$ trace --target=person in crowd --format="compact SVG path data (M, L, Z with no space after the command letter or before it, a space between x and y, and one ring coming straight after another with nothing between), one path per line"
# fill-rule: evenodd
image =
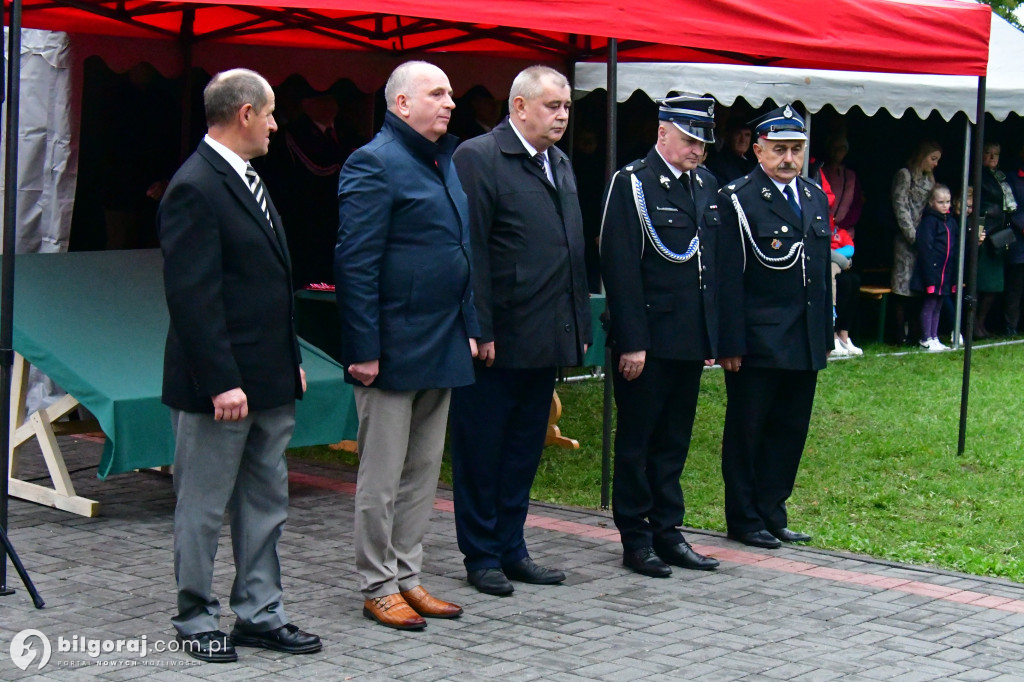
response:
M927 197L935 183L934 172L941 157L941 147L934 141L926 140L919 143L906 166L897 172L892 183L891 198L896 225L896 231L893 240L893 269L891 277L892 303L896 325L896 343L901 346L906 342L908 322L914 328L913 313L918 304L910 288L910 280L913 274L916 260L916 230L927 202Z
M1010 217L1015 238L1006 255L1005 284L1005 315L1006 335L1011 336L1019 334L1019 327L1021 300L1024 295L1024 212L1020 211L1024 204L1024 145L1021 145L1013 170L1005 178L1011 188L1018 210Z
M514 591L511 581L543 585L561 583L566 577L561 570L540 566L529 555L524 536L530 492L544 445L557 367L580 365L592 335L584 251L584 234L575 179L568 156L555 146L567 128L572 89L564 76L550 67L534 66L517 74L509 93L509 116L491 131L463 143L453 157L468 196L477 312L480 324L479 357L475 367L475 383L453 391L450 432L456 530L470 584L485 594L508 595Z
M849 151L849 144L844 134L830 136L826 143L826 159L820 171L829 185L836 200L830 206L830 213L837 229L845 230L849 235L851 240L855 239L855 229L860 217L864 200L856 173L844 164Z
M708 169L715 175L717 182L721 185L744 176L753 170L757 163L751 150L752 133L749 124L733 117L726 126L724 148L712 158L708 165Z
M714 363L718 339L718 307L716 247L721 225L718 207L718 183L710 172L698 166L706 145L714 142L714 99L676 95L659 101L657 141L645 158L632 162L614 175L605 205L601 236L601 260L610 320L608 343L613 352L614 390L617 412L612 508L623 547L623 565L651 578L671 575L670 565L699 570L716 569L720 562L695 552L681 532L685 508L680 479L688 453L703 367Z
M859 296L860 278L852 269L855 250L853 239L849 231L832 223L831 263L833 302L835 308L834 323L834 353L838 356L850 355L855 356L863 355L863 350L855 345L849 335L849 330L857 315Z
M724 368L728 401L722 447L722 469L725 486L725 512L729 537L752 547L777 548L781 542L808 542L811 536L789 529L786 502L792 492L809 426L818 370L824 368L833 343L828 200L819 186L801 176L807 140L804 120L789 103L753 120L758 167L748 175L721 188L719 195L723 226L719 262L720 328L718 346L719 363Z
M333 252L337 230L337 196L338 176L343 163L357 144L337 125L338 102L330 92L319 93L303 83L304 88L300 96L301 113L289 121L275 138L267 157L267 181L278 190L280 212L289 226L289 246L293 259L293 285L297 289L312 283L333 283Z
M938 338L939 317L944 298L957 291L958 265L957 251L959 228L951 212L951 193L947 186L937 183L931 190L916 236L917 257L915 271L911 281L911 289L923 293L921 316L922 335L920 346L929 351L941 351L949 349Z
M468 109L465 119L458 130L462 142L491 131L501 117L501 102L494 97L487 88L481 85L475 85L467 92L462 101L467 105Z
M186 654L208 663L237 661L235 646L260 647L299 655L321 650L321 640L290 623L283 606L278 543L288 512L288 480L284 452L294 428L295 402L305 392L306 382L294 327L290 261L281 219L249 160L267 153L270 136L277 128L274 118L275 95L266 80L250 70L237 69L216 74L203 91L208 132L196 151L173 176L159 206L157 225L164 262L164 283L170 322L164 357L163 402L170 407L175 436L174 485L177 498L174 523L174 552L179 611L172 621ZM229 603L237 618L230 636L219 630L220 603L212 594L214 563L225 510L229 511L236 572Z
M434 597L421 585L422 542L432 508L440 469L451 389L472 383L479 328L473 302L468 205L451 157L457 141L446 133L453 105L449 80L442 70L427 62L411 61L396 67L384 88L388 108L378 136L350 156L341 171L338 188L340 221L335 256L336 293L341 323L341 359L353 391L359 420L357 442L360 455L354 514L354 544L365 616L385 626L405 630L425 628L425 617L452 618L462 614L462 608Z
M1016 200L1004 173L998 168L1001 149L1000 143L989 141L983 145L981 194L979 208L987 236L978 249L977 273L978 309L975 323L974 334L975 339L984 339L995 335L987 329L987 320L996 298L1004 290L1004 263L1009 245L1000 243L992 237L1011 225L1010 218L1017 208Z
M979 219L983 220L987 236L979 248L977 266L978 311L975 322L974 339L984 339L995 335L987 329L989 314L997 297L1004 289L1004 264L1013 241L1008 244L999 240L998 234L1008 227L1012 228L1011 217L1017 207L1013 191L1005 175L998 167L1001 149L1000 143L988 141L983 145L981 191L979 208L980 214Z

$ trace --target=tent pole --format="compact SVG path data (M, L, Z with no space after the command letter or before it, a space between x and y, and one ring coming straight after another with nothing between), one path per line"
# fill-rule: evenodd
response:
M983 148L985 113L986 76L980 76L978 83L977 106L975 129L973 140L973 151L974 167L972 175L972 185L974 189L975 206L970 215L970 228L967 241L968 255L968 274L966 304L968 309L964 356L959 429L957 452L958 456L963 455L965 447L971 363L976 312L975 308L977 279L978 237L980 204L982 173L981 163Z
M810 110L805 107L805 126L807 139L804 157L803 167L801 172L804 177L809 177L809 172L811 157L810 151L812 130L812 114Z
M182 53L182 116L180 132L179 159L179 164L184 162L193 151L191 143L192 104L193 82L193 53L195 9L188 9L182 12L182 22L179 36Z
M607 79L607 107L606 188L617 170L617 46L617 39L611 37L608 44ZM612 407L613 402L612 379L613 368L611 351L606 346L605 353L602 446L601 497L601 509L608 509L610 505L610 498Z
M10 458L11 392L13 358L13 335L14 279L17 216L18 140L20 97L20 69L22 0L12 0L9 27L5 141L6 139L3 221L3 250L0 259L0 450L3 463L0 487L0 541L3 545L3 553L0 557L0 596L12 595L15 591L7 585L7 557L8 555L37 608L42 608L44 603L27 573L7 535Z
M962 208L959 223L958 268L959 279L957 292L954 331L952 346L954 350L959 348L963 317L964 292L963 288L966 245L967 211L963 209L967 206L967 193L968 189L971 147L971 124L969 117L965 117L964 142L964 157L962 174L960 199Z

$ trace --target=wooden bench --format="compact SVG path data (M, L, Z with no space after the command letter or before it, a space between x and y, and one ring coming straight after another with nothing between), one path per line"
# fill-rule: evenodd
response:
M884 337L887 303L887 297L891 293L891 289L887 287L868 285L864 285L859 288L859 293L863 297L879 301L879 312L877 330L877 342L880 344L884 342Z

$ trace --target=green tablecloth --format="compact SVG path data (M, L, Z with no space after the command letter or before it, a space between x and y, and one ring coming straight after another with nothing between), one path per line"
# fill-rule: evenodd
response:
M163 291L161 253L157 250L49 254L24 254L16 257L14 349L49 376L95 415L107 437L98 471L101 480L110 474L173 463L173 440L168 409L160 402L163 354L168 318ZM342 368L318 348L302 342L303 366L307 374L308 390L303 400L298 402L292 447L330 443L355 436L357 427L351 389L344 383Z

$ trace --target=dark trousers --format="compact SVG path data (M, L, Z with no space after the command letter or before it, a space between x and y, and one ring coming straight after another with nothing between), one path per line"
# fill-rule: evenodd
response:
M1005 265L1005 325L1007 334L1015 334L1019 331L1018 326L1020 318L1021 299L1024 294L1024 263L1013 263Z
M815 390L817 372L744 367L738 372L725 372L728 401L722 447L722 468L725 491L725 510L728 532L736 534L788 527L786 501L791 495L806 439Z
M837 274L835 282L836 286L836 315L835 326L836 330L850 331L858 317L858 313L860 296L859 292L860 284L860 276L850 270L845 270Z
M477 364L475 384L453 389L449 421L457 539L467 570L499 567L513 563L528 556L523 531L529 505L530 492L544 445L556 373L555 368L529 369L490 368Z
M680 480L687 456L696 409L703 363L653 358L648 357L643 372L635 379L627 382L617 370L613 375L617 413L612 505L614 521L620 533L624 549L630 551L649 546L665 546L679 544L684 539L678 527L682 525L685 509ZM619 364L616 356L613 367Z

